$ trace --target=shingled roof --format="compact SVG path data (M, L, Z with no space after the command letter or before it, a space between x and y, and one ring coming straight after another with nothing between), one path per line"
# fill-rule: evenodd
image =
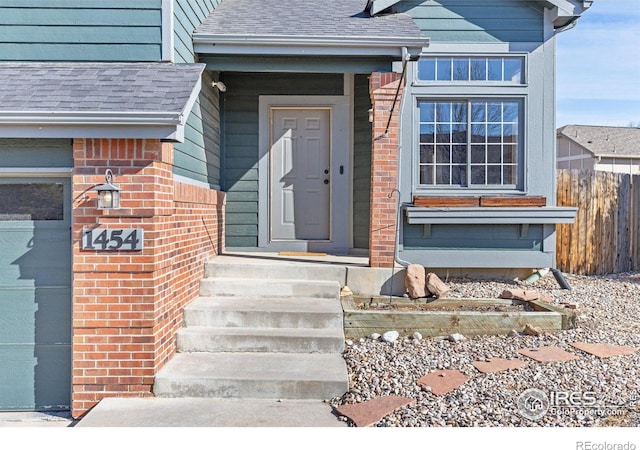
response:
M289 45L312 45L330 41L332 44L345 46L353 42L364 44L370 43L392 45L404 45L408 43L419 47L428 45L428 39L421 32L410 16L403 14L395 14L372 16L365 10L368 0L326 0L320 1L296 0L223 0L218 8L216 8L194 32L194 42L216 44L232 42L239 45L285 43ZM217 48L210 48L212 53L217 52Z
M174 133L169 133L168 139L180 139L183 126L199 92L201 76L205 66L201 64L191 64L177 65L165 63L0 63L0 136L12 137L12 132L19 133L22 128L35 125L53 131L53 127L77 125L108 126L120 125L144 127L166 127L153 132L161 137L173 127ZM80 129L76 128L74 137L82 137Z
M597 157L640 157L640 128L626 127L592 126L574 125L567 125L557 130L557 134L567 138L583 147Z

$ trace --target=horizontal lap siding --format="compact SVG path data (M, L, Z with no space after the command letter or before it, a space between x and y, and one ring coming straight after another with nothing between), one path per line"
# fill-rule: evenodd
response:
M174 148L174 173L216 187L220 186L220 125L219 92L211 87L212 79L210 74L204 73L201 92L188 118L185 128L185 142L176 144ZM219 4L219 0L177 0L174 6L174 63L192 63L196 61L192 41L192 33L204 20L213 9Z
M353 188L353 248L368 249L369 245L370 192L371 180L371 150L372 126L368 119L368 110L372 107L369 95L369 84L368 75L355 75L354 104L354 166L353 171L354 175Z
M98 2L87 0L66 1L8 0L0 4L0 60L7 61L161 61L162 19L162 0L121 0L105 2Z
M227 193L227 200L225 226L226 234L225 242L228 247L258 247L258 163L259 95L343 95L343 74L290 74L268 73L236 73L226 72L223 80L228 89L224 96L224 173L223 188Z
M67 139L0 139L0 167L11 168L36 167L41 168L68 168L73 167L73 157L71 140Z
M428 36L433 42L541 42L543 38L543 8L536 2L526 2L518 0L492 0L479 2L475 0L428 0L424 1L401 2L397 5L395 10L399 12L405 12L411 16L424 35Z

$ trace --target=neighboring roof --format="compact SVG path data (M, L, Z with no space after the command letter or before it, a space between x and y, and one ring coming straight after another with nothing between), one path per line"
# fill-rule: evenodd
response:
M640 157L640 128L625 127L592 126L572 125L567 125L557 130L557 136L563 136L580 145L597 157Z
M326 0L315 2L304 0L223 0L219 7L215 9L195 31L193 37L197 53L238 53L264 53L264 47L277 46L273 54L283 55L292 52L291 47L297 48L300 54L327 54L327 50L339 54L357 54L375 47L379 54L385 54L383 49L387 49L386 54L401 55L400 47L428 47L428 38L423 36L411 17L405 14L395 14L373 17L364 11L368 0ZM315 52L308 49L315 48Z
M183 135L182 128L200 90L201 76L205 66L201 64L135 63L0 63L0 137L38 137L34 136L12 136L11 134L28 134L34 132L34 126L60 137L66 133L72 133L71 137L115 137L111 136L83 136L82 133L95 134L99 128L111 127L110 132L117 132L114 127L126 127L129 135L120 137L132 137L135 132L142 134L136 137L157 137L182 141Z

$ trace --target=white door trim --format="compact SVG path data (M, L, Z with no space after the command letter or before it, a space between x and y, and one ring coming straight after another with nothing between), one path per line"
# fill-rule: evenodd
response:
M345 96L259 96L259 131L258 198L259 202L258 219L258 248L270 251L323 251L335 253L348 253L350 245L351 178L351 131L350 127L351 119L349 97ZM331 109L330 138L331 146L330 154L332 181L330 204L331 211L330 240L321 242L309 241L271 242L269 237L270 197L271 188L269 184L270 174L270 109L274 107L309 108L322 107Z

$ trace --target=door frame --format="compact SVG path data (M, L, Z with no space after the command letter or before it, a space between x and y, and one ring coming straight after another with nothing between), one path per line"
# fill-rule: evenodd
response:
M349 96L276 96L260 95L259 100L259 151L258 174L258 248L268 251L312 251L345 254L349 252L351 235L350 228L350 217L352 192L351 173L351 121ZM284 241L270 241L270 204L272 189L270 185L271 171L271 108L311 109L316 108L330 109L330 169L331 177L329 241L308 241L304 240ZM340 170L341 165L343 170L341 175Z

